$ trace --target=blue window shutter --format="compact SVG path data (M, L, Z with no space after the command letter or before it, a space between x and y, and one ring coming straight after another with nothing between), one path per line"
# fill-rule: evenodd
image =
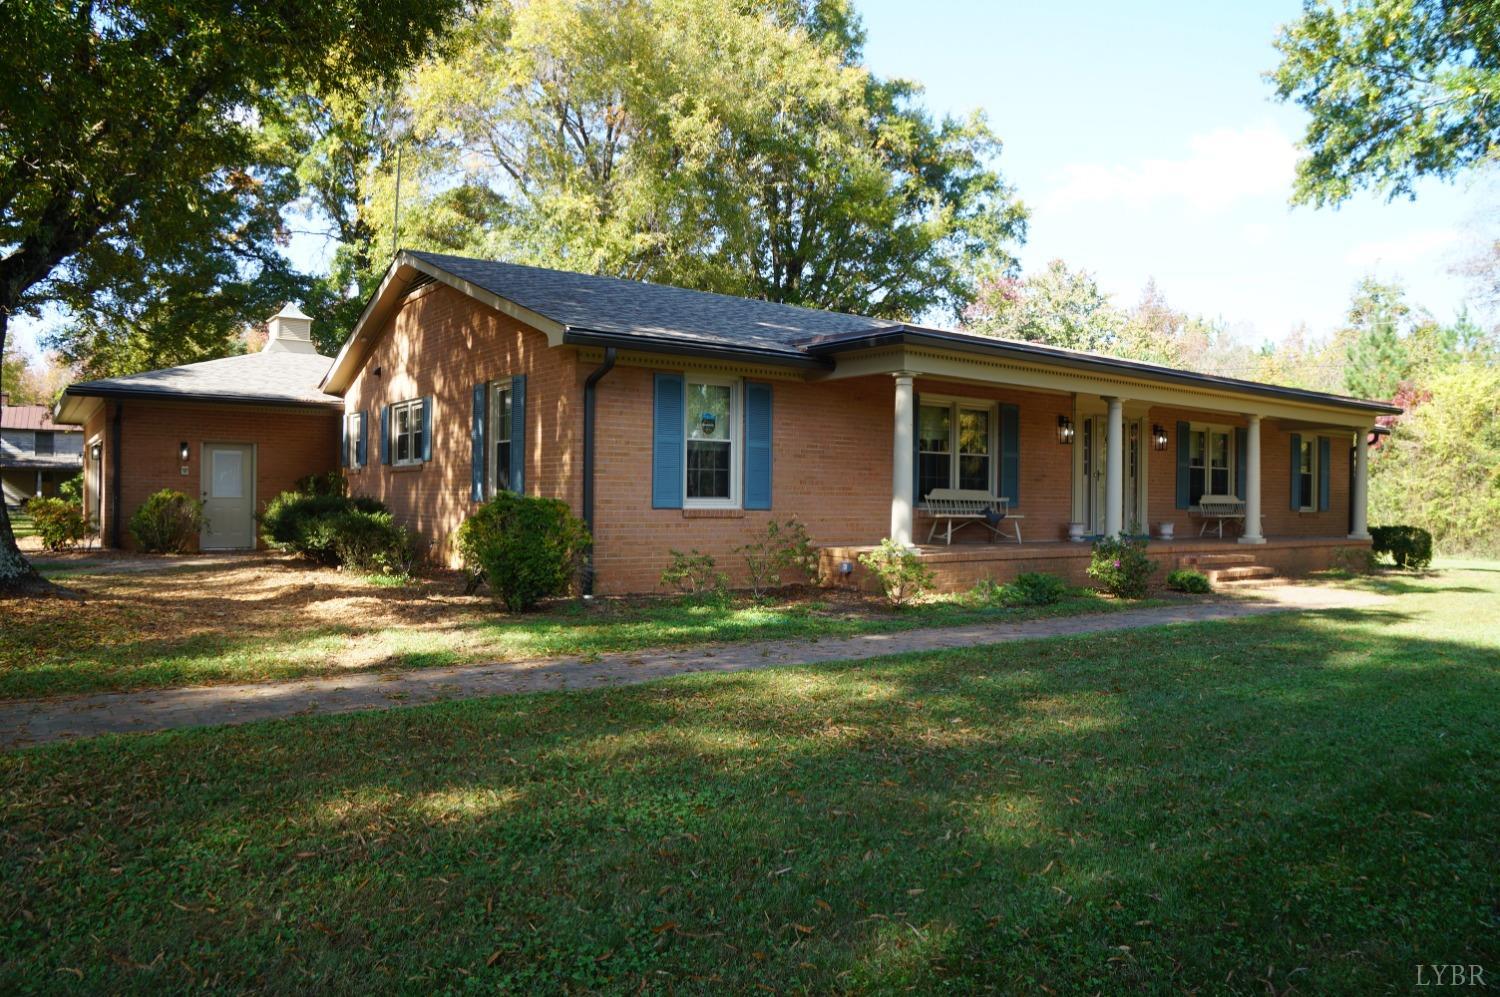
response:
M1190 453L1190 424L1185 421L1176 422L1177 443L1176 464L1176 509L1188 509L1191 504Z
M432 454L432 430L433 400L431 396L427 396L422 399L421 407L422 413L422 449L421 460L430 462Z
M1293 511L1300 510L1300 462L1301 436L1297 434L1291 434L1290 439L1290 507Z
M357 414L358 433L356 443L356 463L358 467L366 467L368 460L368 438L367 413L362 411Z
M385 405L380 408L380 460L383 465L389 465L391 461L391 411L389 405Z
M511 391L511 446L509 475L510 489L519 494L525 494L526 488L524 477L526 452L526 375L516 375L512 378Z
M1000 495L1008 499L1011 507L1019 507L1020 459L1020 431L1018 406L1011 404L1003 404L999 406L1000 420Z
M486 438L488 385L484 383L474 385L472 392L471 463L471 500L481 502L485 500L486 472Z
M1318 511L1328 511L1330 507L1330 478L1331 442L1329 438L1319 436L1318 441Z
M1236 496L1243 501L1248 501L1245 487L1247 472L1247 454L1248 438L1246 429L1237 427L1235 431L1236 489Z
M684 422L685 400L684 376L673 373L656 373L654 380L654 411L652 477L652 508L681 508L683 504L685 427Z
M341 434L340 457L340 466L345 468L349 467L349 419L347 415L341 420L342 426Z
M772 508L772 439L773 435L772 388L769 383L745 382L745 429L746 449L744 461L745 472L744 507L750 510L767 510Z

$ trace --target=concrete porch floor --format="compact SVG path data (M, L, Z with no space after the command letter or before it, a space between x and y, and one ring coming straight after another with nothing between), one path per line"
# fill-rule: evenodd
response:
M1263 544L1241 544L1233 537L1182 537L1171 540L1149 539L1146 554L1159 565L1154 581L1160 582L1168 572L1182 568L1209 570L1233 566L1270 568L1267 576L1293 578L1337 566L1346 551L1369 550L1371 541L1332 537L1268 537ZM1004 582L1023 572L1044 572L1057 575L1078 586L1091 584L1086 572L1091 556L1091 543L1054 540L1015 542L972 540L962 541L956 537L953 545L921 544L916 547L922 562L933 570L939 592L963 591L983 579ZM859 555L875 549L875 544L827 544L818 548L824 583L840 587L872 588L874 580L858 561ZM847 573L841 568L846 562L854 569Z

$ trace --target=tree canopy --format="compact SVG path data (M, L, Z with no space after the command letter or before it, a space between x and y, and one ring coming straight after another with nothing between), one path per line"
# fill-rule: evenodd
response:
M1500 140L1500 0L1306 0L1301 18L1283 30L1276 41L1282 62L1269 76L1280 99L1300 104L1311 116L1304 139L1307 155L1299 164L1293 200L1318 206L1338 204L1365 187L1391 196L1412 196L1416 180L1427 175L1446 179L1493 156Z
M647 0L626 4L579 0L497 0L484 6L414 75L391 118L403 158L399 240L391 237L396 169L390 147L366 157L374 168L346 183L339 203L354 206L375 243L461 252L881 316L956 313L972 299L976 273L1013 267L1011 252L1025 234L1025 210L997 169L1000 143L981 117L934 120L919 106L920 88L907 81L878 79L861 66L862 29L846 0ZM314 164L302 172L328 176L328 169Z

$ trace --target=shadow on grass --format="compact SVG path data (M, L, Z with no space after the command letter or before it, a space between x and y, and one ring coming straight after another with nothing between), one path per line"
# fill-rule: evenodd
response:
M1424 639L1404 614L1329 612L1027 643L814 668L697 677L591 693L518 696L375 714L126 739L27 753L0 761L5 807L3 978L13 985L69 965L85 971L77 989L183 987L209 980L235 987L679 991L960 989L1163 990L1362 992L1405 986L1414 963L1492 953L1500 882L1500 681L1494 644Z

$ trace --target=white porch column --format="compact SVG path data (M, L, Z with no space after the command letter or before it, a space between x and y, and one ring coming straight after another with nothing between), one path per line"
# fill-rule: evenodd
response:
M1362 540L1370 539L1367 520L1368 482L1368 448L1369 428L1362 428L1356 431L1355 456L1355 473L1351 507L1352 529L1349 535L1349 539Z
M1108 406L1105 506L1105 535L1111 537L1117 536L1123 532L1123 440L1124 432L1122 399L1110 396L1106 399Z
M910 547L912 543L915 498L914 494L915 400L913 376L910 372L902 371L894 373L895 383L891 514L890 537L895 543Z
M1261 416L1251 413L1247 418L1246 461L1246 479L1243 484L1245 499L1245 516L1243 532L1238 542L1248 544L1260 544L1266 542L1262 533L1261 456Z

